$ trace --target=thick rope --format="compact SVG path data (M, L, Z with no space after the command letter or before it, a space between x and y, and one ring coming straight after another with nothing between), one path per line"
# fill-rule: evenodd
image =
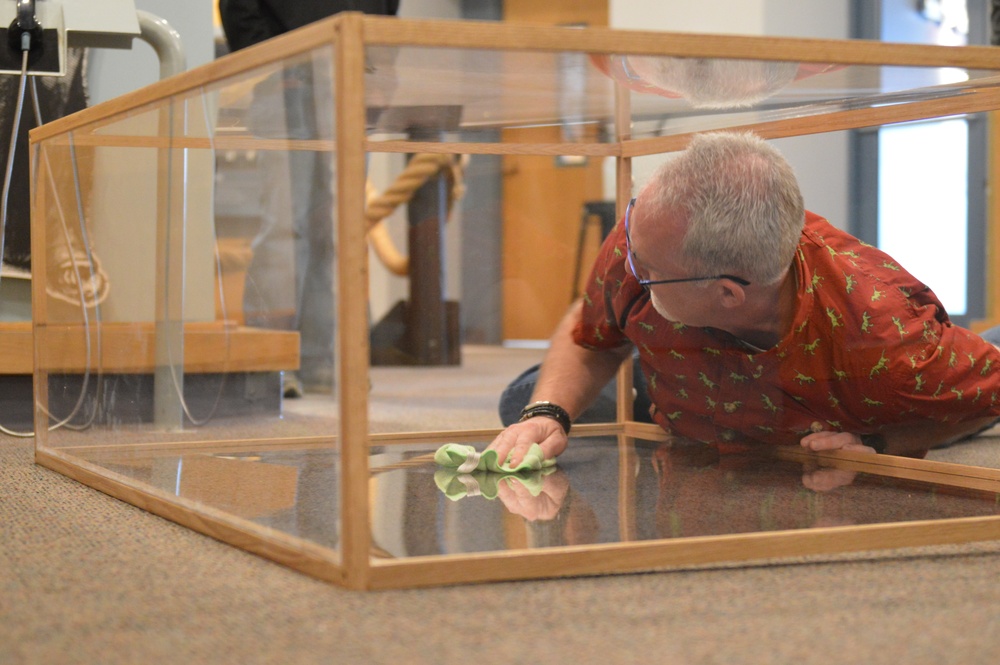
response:
M369 240L377 256L391 273L405 277L409 271L409 259L396 248L383 222L399 205L409 202L417 190L433 177L444 171L449 181L447 208L448 215L455 202L464 195L463 170L468 157L461 157L456 161L452 155L423 153L414 155L392 185L380 195L370 181L366 184L366 205L365 216L370 225L368 234Z

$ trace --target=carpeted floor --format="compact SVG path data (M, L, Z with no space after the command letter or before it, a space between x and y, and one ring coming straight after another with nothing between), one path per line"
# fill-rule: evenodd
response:
M158 518L33 464L31 441L0 438L0 664L273 663L433 663L487 661L510 663L820 663L993 664L1000 660L1000 542L658 573L366 593L347 591L310 578ZM976 457L988 448L989 442L941 451L952 458Z

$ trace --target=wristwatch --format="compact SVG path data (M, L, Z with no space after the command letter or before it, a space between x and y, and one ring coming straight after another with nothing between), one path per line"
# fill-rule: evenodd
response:
M556 420L568 435L571 427L571 419L569 414L564 408L549 401L536 401L524 407L521 412L520 417L518 422L522 422L531 418L542 416L548 417Z

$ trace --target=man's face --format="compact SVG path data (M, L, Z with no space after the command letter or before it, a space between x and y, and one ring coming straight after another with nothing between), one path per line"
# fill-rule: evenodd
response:
M716 318L712 297L714 293L710 283L702 282L657 285L649 286L651 303L658 314L669 321L693 327L719 327L720 323Z
M643 214L645 208L637 201L629 216L629 249L631 256L629 268L638 280L661 280L684 279L691 277L678 260L678 240L683 234L683 226L674 218L658 220ZM658 314L667 320L692 326L709 326L707 302L711 292L706 287L714 282L705 281L653 284L646 287L650 294L651 303Z
M665 319L672 322L685 323L673 314L658 296L656 287L650 287L650 297L651 303L656 312Z

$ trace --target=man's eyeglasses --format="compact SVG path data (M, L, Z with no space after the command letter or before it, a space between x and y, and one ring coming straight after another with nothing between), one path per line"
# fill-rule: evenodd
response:
M712 276L653 280L640 278L637 271L634 263L629 231L629 222L631 210L633 209L636 199L632 197L626 209L624 219L626 242L626 252L627 262L630 270L641 286L648 289L651 286L661 284L678 283L715 280L720 279L729 279L743 286L749 286L751 282L743 278L727 274L721 274Z

